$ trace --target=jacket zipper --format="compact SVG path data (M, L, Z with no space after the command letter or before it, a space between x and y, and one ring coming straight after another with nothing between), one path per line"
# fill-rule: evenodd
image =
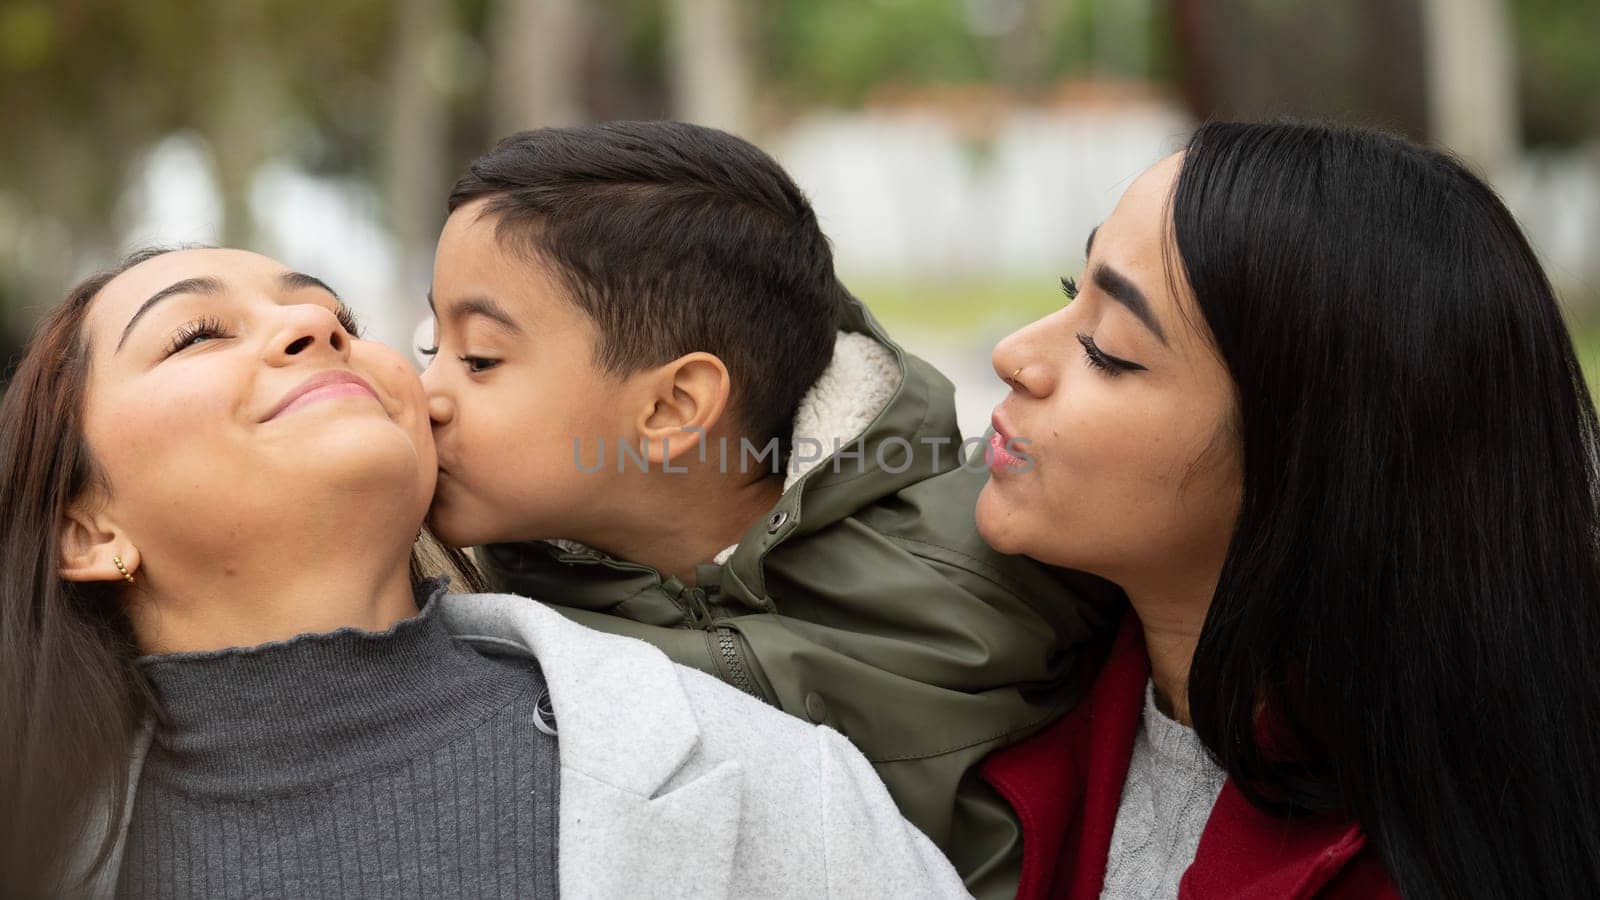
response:
M716 636L718 650L721 656L727 681L740 690L766 702L750 675L743 657L736 631L728 626L719 626L713 629Z
M715 639L715 655L720 658L720 669L723 680L745 693L765 702L765 697L750 673L736 628L724 625L711 625L704 630ZM701 623L711 623L716 617L710 606L711 595L716 589L707 590L698 586L685 588L677 596L691 623L691 627L701 627Z

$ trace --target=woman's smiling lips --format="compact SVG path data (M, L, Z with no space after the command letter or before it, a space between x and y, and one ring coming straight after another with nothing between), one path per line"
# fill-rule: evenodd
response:
M284 395L262 422L269 421L287 412L324 400L350 396L365 395L379 401L378 396L368 382L351 371L334 369L314 374Z

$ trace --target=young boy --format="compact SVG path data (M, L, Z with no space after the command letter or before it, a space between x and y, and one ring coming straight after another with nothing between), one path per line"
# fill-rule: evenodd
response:
M678 123L619 123L518 133L475 162L453 188L430 293L437 344L425 375L442 470L429 526L446 543L474 547L495 588L536 598L589 626L639 638L776 706L845 733L872 761L904 813L943 849L979 896L1013 896L1020 862L1020 831L1007 805L976 774L977 761L1061 715L1078 697L1074 667L1109 595L1104 587L989 550L975 531L974 506L986 476L981 461L966 462L947 379L894 344L834 275L830 248L805 197L775 162L752 145L722 132Z

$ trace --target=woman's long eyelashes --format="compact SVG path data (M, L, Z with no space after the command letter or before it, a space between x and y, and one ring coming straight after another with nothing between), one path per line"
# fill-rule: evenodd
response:
M354 338L361 338L361 329L360 324L352 311L341 303L335 313L342 327Z
M1100 370L1113 377L1127 372L1147 370L1144 366L1109 355L1099 348L1091 336L1079 332L1076 336L1085 353L1086 361L1090 367Z
M1075 300L1078 296L1079 291L1077 283L1074 278L1064 276L1060 278L1062 290L1068 301Z
M227 330L227 324L218 318L211 316L203 316L180 327L168 343L162 355L163 359L169 357L193 344L215 339L231 337Z

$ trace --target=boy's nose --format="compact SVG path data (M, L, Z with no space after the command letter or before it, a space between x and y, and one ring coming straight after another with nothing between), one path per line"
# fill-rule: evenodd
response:
M448 424L454 417L454 404L446 397L429 390L428 410L431 423L435 428Z

